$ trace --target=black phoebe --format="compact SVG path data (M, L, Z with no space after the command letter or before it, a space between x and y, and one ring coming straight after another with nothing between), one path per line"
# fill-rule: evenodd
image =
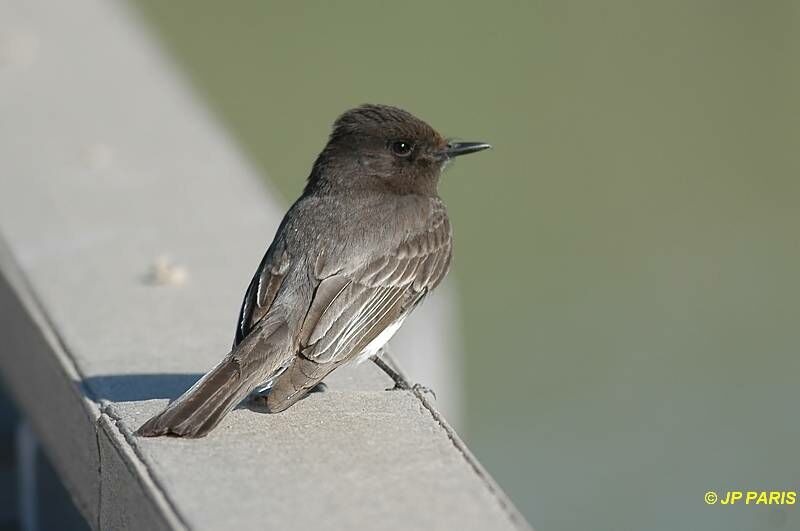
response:
M356 359L378 359L376 355L408 315L445 276L451 260L451 230L446 209L436 190L441 170L453 157L486 149L488 143L450 143L427 124L402 109L382 105L363 105L338 117L326 146L316 160L303 193L286 214L243 299L232 352L172 404L138 428L139 436L176 435L186 437L203 437L253 390L270 388L265 402L270 412L279 412L293 405L340 365Z

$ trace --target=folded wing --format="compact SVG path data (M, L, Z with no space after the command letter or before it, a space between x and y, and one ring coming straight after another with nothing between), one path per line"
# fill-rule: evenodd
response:
M336 367L356 357L388 328L399 323L444 277L449 267L451 254L450 226L446 216L442 216L426 231L409 237L402 244L392 251L350 271L341 271L320 281L300 332L300 352L294 361L276 381L268 398L268 405L271 411L280 411L292 405Z

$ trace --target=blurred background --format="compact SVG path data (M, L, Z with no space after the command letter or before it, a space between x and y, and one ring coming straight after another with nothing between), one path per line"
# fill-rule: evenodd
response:
M537 530L608 529L800 529L797 507L707 507L702 498L707 490L800 490L797 375L800 368L800 236L800 4L791 1L681 0L658 2L623 1L373 2L238 2L132 0L133 6L226 127L289 203L299 192L337 114L362 102L387 103L407 108L447 135L493 143L495 150L461 160L447 170L440 190L450 209L456 240L452 282L457 292L463 349L463 421L459 432Z

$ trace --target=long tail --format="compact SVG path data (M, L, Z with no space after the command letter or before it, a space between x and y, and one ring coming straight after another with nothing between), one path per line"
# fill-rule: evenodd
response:
M140 436L149 437L167 435L191 438L204 437L234 408L255 388L280 369L287 344L285 340L285 326L280 326L270 334L262 330L254 331L247 337L219 364L210 371L163 411L145 422L136 432Z

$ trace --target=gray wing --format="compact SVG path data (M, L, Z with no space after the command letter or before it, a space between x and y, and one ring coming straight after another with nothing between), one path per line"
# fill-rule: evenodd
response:
M350 273L342 272L321 280L301 329L300 342L302 355L321 364L345 361L356 355L388 326L406 314L431 290L443 279L449 267L451 254L450 227L446 217L442 217L427 231L407 239L394 251L378 258Z
M350 272L340 272L321 280L300 331L300 352L292 364L277 380L268 398L269 410L281 411L294 403L335 368L359 354L387 327L408 314L445 276L449 268L451 253L451 238L449 220L442 214L427 231L408 238L396 249Z
M244 297L238 318L234 342L234 347L240 343L249 333L268 313L276 297L278 290L289 267L289 258L283 240L276 240L265 255L249 285Z

